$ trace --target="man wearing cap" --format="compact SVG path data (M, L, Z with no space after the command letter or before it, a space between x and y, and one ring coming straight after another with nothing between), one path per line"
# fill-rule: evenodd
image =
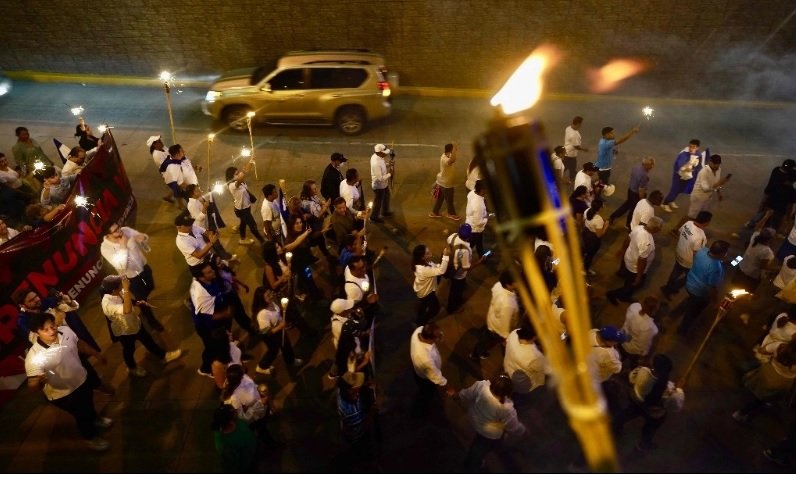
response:
M627 336L615 326L608 325L598 329L593 329L589 331L589 342L592 347L592 353L594 368L593 372L596 379L601 383L608 381L612 376L621 372L622 368L621 356L616 346L623 343L627 340Z
M439 212L443 202L447 202L447 218L457 221L461 219L456 213L454 203L454 186L455 182L454 178L455 172L454 167L457 157L457 150L456 145L448 143L444 147L444 152L440 158L440 170L436 177L436 184L440 190L429 217L436 218L441 217Z
M628 140L640 130L640 126L638 125L632 128L619 139L615 139L614 127L607 126L602 129L602 137L598 143L598 149L597 160L595 165L598 170L598 176L601 182L606 185L610 184L610 179L612 164L617 154L616 146L620 145Z
M156 167L159 170L164 161L169 157L168 152L166 151L160 135L155 136L151 136L147 139L146 143ZM175 202L174 193L167 183L168 193L163 198L163 200L171 203Z
M321 195L327 200L333 200L340 196L340 183L345 179L340 169L342 164L347 162L347 158L342 153L334 152L330 158L330 164L327 165L322 176L321 185Z
M639 200L633 211L628 229L631 230L637 226L646 224L655 214L654 208L661 205L663 199L663 195L658 189L650 193L649 197Z
M680 227L679 232L674 265L666 284L660 288L667 300L671 300L671 295L675 294L685 285L687 275L692 266L694 257L696 253L707 245L706 236L704 230L709 224L712 218L712 214L708 211L700 211L697 215L696 219L688 221Z
M371 214L371 220L375 222L384 222L381 216L386 217L391 216L390 205L390 200L389 179L392 175L388 171L384 158L392 152L382 144L377 144L374 148L374 152L370 160L371 182L374 193L374 205Z
M632 293L643 285L647 272L655 257L655 245L653 235L661 230L663 222L661 218L654 216L644 225L636 226L630 233L625 242L625 250L618 275L625 280L621 287L607 292L606 296L612 304L617 305L619 300L626 302L633 302Z
M177 228L176 245L185 258L187 265L192 268L208 261L211 255L211 251L218 240L218 234L214 231L206 231L200 227L194 224L194 219L189 215L184 213L177 216L174 223ZM207 238L205 242L205 233Z
M582 138L579 129L582 127L583 119L580 115L573 118L571 124L565 128L564 144L565 152L563 159L564 166L568 173L570 182L574 181L575 176L577 172L577 157L579 151L588 152L588 149L581 146L582 142Z
M451 262L454 272L451 282L447 306L448 313L453 313L462 305L466 279L468 271L473 267L483 262L485 258L482 255L476 262L472 263L472 250L469 242L472 232L472 227L467 223L460 225L458 232L448 236L446 242L452 255Z
M157 344L152 337L142 325L137 306L134 304L135 298L130 290L130 280L125 276L111 275L104 278L102 282L102 289L107 293L103 294L101 305L103 312L109 321L111 332L122 344L124 361L128 368L129 374L136 377L142 377L146 375L147 371L137 365L134 357L136 340L141 342L150 353L168 364L181 356L181 349L166 352Z
M430 323L416 328L411 337L410 346L410 356L414 371L414 375L418 390L412 410L412 415L416 417L425 416L433 405L441 409L441 403L439 399L443 393L452 398L456 392L454 388L449 385L441 370L441 358L437 344L443 340L444 334L437 324Z
M650 156L645 156L640 163L635 165L631 170L626 201L615 210L609 217L609 224L627 213L626 227L630 230L630 224L633 211L638 202L647 196L647 186L649 182L649 171L655 166L655 159Z
M330 304L330 309L333 314L331 318L331 329L333 344L336 351L343 325L350 317L354 309L356 303L354 300L337 298Z

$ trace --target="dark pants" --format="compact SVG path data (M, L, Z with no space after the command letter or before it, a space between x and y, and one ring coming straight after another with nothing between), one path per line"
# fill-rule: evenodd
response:
M646 274L642 275L642 278L638 285L633 284L636 278L637 274L629 271L625 265L624 260L622 260L619 275L623 278L624 282L621 287L607 292L606 297L612 297L623 302L633 302L635 299L631 296L635 291L643 286L646 278Z
M487 438L476 432L476 436L468 451L464 461L464 468L466 472L481 472L482 464L487 454L494 450L500 444L500 439L493 439Z
M472 249L477 250L479 257L484 255L483 236L484 232L472 232L469 242Z
M628 189L627 192L627 198L624 203L617 208L610 216L610 220L612 221L619 218L627 213L626 226L629 227L631 222L633 212L635 207L640 200L639 193Z
M381 189L374 189L374 202L373 209L371 213L371 219L374 219L389 212L390 210L390 191L389 187Z
M251 334L255 333L254 328L253 330L251 319L246 312L243 304L239 296L236 292L232 291L226 295L227 303L230 304L233 309L233 314L234 320L238 323L241 328Z
M211 373L211 369L213 358L213 354L212 352L215 342L211 335L214 330L219 327L225 327L225 323L229 321L214 321L216 322L208 326L204 326L195 324L195 329L201 340L203 345L203 348L201 356L201 362L199 370L204 373Z
M615 434L619 434L626 423L640 416L644 418L644 422L641 432L640 446L644 448L649 448L652 443L653 436L663 423L665 421L666 415L657 418L650 415L644 407L631 399L628 407L622 410L616 418L613 425Z
M790 456L792 456L794 451L796 451L796 420L793 420L789 426L786 436L783 439L770 449L772 456L778 459L788 460Z
M433 291L426 296L417 300L416 307L417 314L416 325L423 326L436 316L440 309L440 304L435 291Z
M155 286L151 266L145 265L143 271L136 277L130 279L130 290L135 298L146 301L153 290ZM142 315L142 319L146 321L147 326L153 330L160 332L164 330L163 326L157 319L151 307L142 304L139 306Z
M437 385L425 378L418 376L415 371L413 374L417 387L417 393L411 409L411 416L417 418L424 418L429 416L432 411L441 413L443 409L442 399Z
M472 354L473 356L478 357L487 355L489 350L497 344L501 344L505 349L503 337L488 329L487 324L481 327L479 335L479 339L474 347Z
M281 349L282 355L286 365L291 366L295 360L295 356L289 338L283 335L285 332L278 332L274 334L268 333L260 335L267 347L267 351L260 360L259 365L260 369L266 369L271 366Z
M458 309L463 304L463 298L466 282L466 278L460 279L454 279L456 278L450 280L450 288L447 307L447 312L452 313Z
M165 359L165 352L153 339L143 326L142 326L136 334L119 336L118 338L123 348L123 357L128 369L135 369L137 365L134 358L135 346L136 340L140 341L149 352L161 359Z
M689 295L685 302L684 307L685 311L680 325L676 331L681 335L687 335L696 319L698 318L707 307L710 301L709 297L703 297L694 295L689 291Z
M681 180L676 172L672 178L672 182L670 190L667 195L663 200L663 204L666 205L674 201L678 195L685 192L689 183L692 180Z
M675 259L674 265L667 282L661 289L667 294L676 294L681 288L685 286L688 274L690 269L680 265Z
M234 209L235 216L240 219L239 234L241 239L246 239L246 226L251 230L253 236L260 242L265 242L259 231L256 223L251 213L251 207L243 209Z
M611 184L610 183L611 170L609 169L607 170L598 170L597 174L600 181L605 185Z
M572 157L564 156L562 159L565 168L569 176L570 182L574 182L575 177L578 171L577 168L577 157Z
M447 203L447 210L449 215L456 215L454 203L454 193L455 189L453 187L449 188L443 187L440 186L440 191L439 195L436 199L432 210L434 214L438 214L444 201Z
M55 400L50 401L52 404L64 410L73 416L77 423L80 434L84 439L92 439L97 435L95 421L98 417L94 407L93 396L93 390L87 380L70 394Z
M582 236L583 242L583 258L585 270L590 270L592 262L601 245L602 238L597 236L596 234L584 228Z

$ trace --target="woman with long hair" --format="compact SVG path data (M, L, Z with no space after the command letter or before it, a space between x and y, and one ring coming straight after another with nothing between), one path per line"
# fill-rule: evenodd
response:
M256 198L249 192L248 187L245 181L245 177L252 167L253 162L249 160L243 168L239 169L233 166L226 169L225 173L225 177L228 184L228 188L233 197L234 213L240 220L238 232L240 236L239 244L244 245L248 245L254 242L252 239L246 239L246 229L248 226L253 236L261 243L265 242L262 236L259 232L257 225L251 213L251 207Z
M584 213L589 207L589 192L586 186L581 185L576 188L570 196L569 199L573 216L575 220L578 230L582 229L584 222Z
M275 300L276 295L273 291L263 287L258 287L255 291L252 306L252 312L255 316L259 329L260 336L267 346L267 351L263 356L256 368L256 372L265 375L271 375L274 369L272 364L281 349L286 365L298 367L304 362L295 357L290 339L285 333L286 325L280 306Z
M639 451L648 451L654 448L652 441L654 434L664 422L668 412L676 412L682 409L684 401L684 393L682 389L677 387L669 380L673 367L671 359L667 355L659 354L653 358L652 369L641 365L630 372L629 379L632 387L630 391L630 405L620 412L614 423L614 430L617 435L622 432L624 424L640 416L644 418L644 424L642 428L640 441L635 448Z
M297 294L309 294L315 299L320 298L320 294L313 280L311 267L317 260L313 255L310 248L311 246L310 235L312 231L311 227L306 227L302 216L291 215L287 223L287 234L283 251L293 253L292 259L290 263L291 271L297 278Z
M591 265L594 258L601 245L602 239L608 229L609 223L598 214L604 204L601 199L595 199L589 208L584 212L584 227L582 231L583 256L584 268L588 275L597 275L591 268Z
M75 135L74 135L79 141L79 146L87 151L97 147L99 144L99 138L93 135L91 128L88 124L79 124L76 126Z
M426 245L420 244L414 248L412 255L414 278L413 289L418 298L416 308L417 316L416 325L421 326L425 325L440 311L440 304L436 294L437 279L444 274L448 266L450 253L449 247L445 247L440 264L434 264L431 251Z
M281 297L287 297L290 278L290 272L289 267L284 258L284 250L280 244L272 241L264 242L262 250L264 263L262 283L263 286L275 292Z

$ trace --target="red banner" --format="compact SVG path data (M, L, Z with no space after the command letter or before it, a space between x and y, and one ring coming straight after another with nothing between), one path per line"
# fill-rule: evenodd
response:
M124 223L134 216L136 201L112 135L105 133L102 145L92 160L81 172L66 203L67 207L51 223L31 231L23 232L0 247L0 338L0 362L13 357L24 342L16 336L17 307L9 297L18 289L27 286L45 298L52 287L79 300L101 280L102 260L100 250L104 230L110 222ZM85 206L75 204L75 196L83 196L87 202ZM0 375L6 375L1 371L6 367L0 366Z

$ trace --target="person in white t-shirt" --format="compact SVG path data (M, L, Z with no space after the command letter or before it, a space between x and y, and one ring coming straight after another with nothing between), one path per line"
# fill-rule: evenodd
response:
M592 262L601 245L602 239L608 229L609 224L599 213L605 203L600 199L595 199L589 208L583 213L584 226L582 230L583 260L584 269L588 275L593 276L597 273L591 269Z
M2 216L0 216L0 245L4 244L18 235L20 233L14 229L7 226L7 224Z
M260 336L267 346L267 351L263 356L256 367L256 373L270 376L274 369L272 364L281 350L283 359L288 367L300 367L304 360L296 359L290 339L285 332L286 323L280 305L275 301L276 293L272 290L262 286L255 289L252 307L252 312L255 316Z
M483 235L488 221L488 213L485 201L486 185L484 180L477 180L472 191L469 192L467 196L466 217L465 222L471 226L472 230L470 241L471 248L474 248L480 256L484 255Z
M439 193L436 198L429 217L433 218L437 218L441 217L440 212L443 202L447 202L447 212L446 217L456 221L460 220L460 216L456 214L454 203L455 181L455 172L454 165L457 159L457 148L455 143L450 143L444 145L444 152L440 158L440 170L436 177L436 184L439 188Z
M446 272L450 258L450 250L447 246L443 251L441 262L437 264L433 262L433 256L430 249L422 243L414 248L412 255L412 260L414 268L414 278L413 289L418 299L416 307L417 315L415 323L421 326L425 325L436 316L440 309L440 304L436 294L437 278Z
M626 311L625 320L621 330L630 338L621 345L621 351L630 356L631 362L630 367L635 367L639 359L643 357L647 357L651 351L653 342L659 331L653 316L656 314L660 306L660 302L656 297L648 296L641 303L637 302L630 305Z
M547 361L536 344L537 335L531 324L525 324L520 328L512 331L507 338L503 367L506 372L511 378L515 393L526 394L545 384L546 376L550 371Z
M596 166L591 162L586 162L580 171L578 171L574 178L573 189L574 190L581 186L585 186L588 192L588 203L593 199L594 189L592 182L594 176L598 170Z
M467 274L469 270L486 260L484 256L479 257L478 261L472 262L472 251L469 241L472 232L472 228L469 224L465 223L459 227L458 232L450 235L446 241L451 251L451 259L454 269L454 275L451 279L451 283L447 305L447 309L448 313L454 313L462 304Z
M755 292L760 282L763 272L769 270L771 262L775 256L770 246L771 242L775 236L775 230L771 228L762 228L765 219L759 222L758 230L752 234L749 245L743 255L743 258L733 279L734 283L739 285L749 292Z
M655 190L650 193L647 197L640 200L636 205L633 211L630 224L631 231L636 226L645 224L649 219L655 215L654 207L662 205L663 195L661 191Z
M340 197L344 198L348 209L356 216L361 211L365 210L364 201L361 191L361 184L359 175L357 169L353 168L349 168L346 172L346 179L340 183Z
M147 139L146 144L149 149L151 155L156 168L159 170L164 161L169 157L168 153L165 149L164 144L160 135L155 136L151 136ZM167 184L168 192L162 199L167 202L174 203L175 199L173 191ZM163 174L161 171L161 177Z
M499 280L493 286L491 290L492 296L486 318L486 324L481 329L479 339L469 357L474 360L483 359L489 357L489 350L497 343L504 345L510 332L518 326L519 318L519 303L516 292L515 281L510 271L503 271L500 275Z
M623 285L616 289L606 292L606 296L612 304L617 305L619 300L626 302L633 302L632 293L643 285L646 274L655 257L655 244L653 235L660 231L664 220L654 215L644 226L636 226L630 233L626 242L626 247L618 274L624 279Z
M370 220L374 222L383 222L382 217L388 217L393 214L390 208L390 179L392 175L389 171L384 158L393 153L384 144L376 144L374 147L374 153L371 157L370 161L371 181L372 188L374 192L374 203L371 215Z
M667 300L671 300L671 295L677 293L681 288L685 286L686 278L692 266L694 254L701 249L707 246L707 240L704 230L710 223L712 219L712 214L708 211L700 211L695 220L686 222L679 230L678 241L676 247L676 254L673 268L666 284L660 288Z
M556 179L560 185L566 185L570 183L569 178L564 176L565 170L564 159L566 149L562 146L556 146L551 156L551 160Z
M587 148L581 146L582 142L581 134L579 130L582 125L584 119L580 116L575 116L570 125L565 128L564 142L565 154L563 158L564 165L569 177L570 182L574 181L577 171L577 156L580 151L588 152Z
M251 213L251 207L253 200L253 195L250 194L244 178L254 164L253 160L246 163L243 168L238 169L233 166L228 168L225 173L225 177L228 184L228 188L233 197L234 213L240 220L238 232L240 236L239 245L248 245L253 244L254 240L246 238L246 229L249 228L252 234L261 243L265 242Z
M267 240L283 243L282 217L277 204L279 193L275 184L267 184L262 188L263 198L263 202L261 206L261 217L263 221L263 231Z
M772 282L773 285L779 289L783 289L796 278L796 255L790 255L785 257L779 272Z

